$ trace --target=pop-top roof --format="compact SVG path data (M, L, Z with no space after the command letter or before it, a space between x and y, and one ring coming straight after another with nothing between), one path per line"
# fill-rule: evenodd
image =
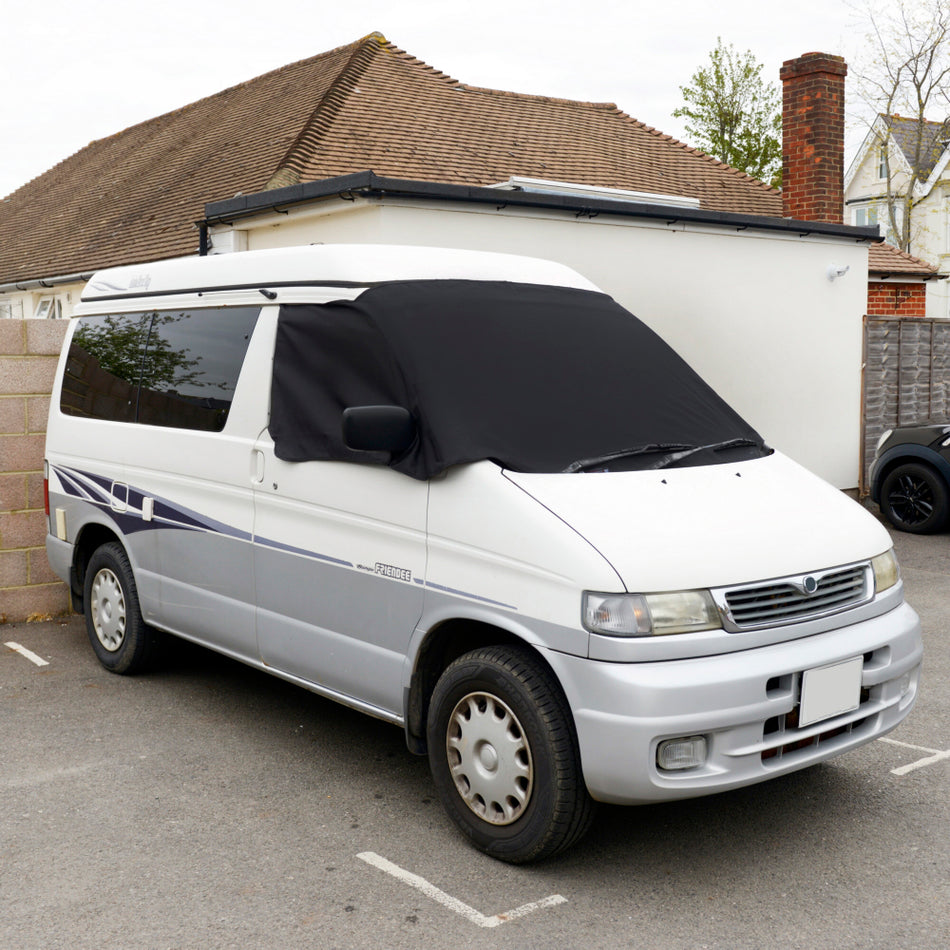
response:
M552 261L499 253L410 246L352 245L300 246L141 264L107 269L96 273L83 292L83 302L114 300L237 289L268 290L292 287L365 287L391 281L450 279L509 281L593 290L597 289L591 282L567 266Z

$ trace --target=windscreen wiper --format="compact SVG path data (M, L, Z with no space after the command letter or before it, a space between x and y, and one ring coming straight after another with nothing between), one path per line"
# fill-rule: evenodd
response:
M663 469L681 460L703 451L711 451L716 452L731 448L761 446L761 442L747 438L735 438L733 439L705 445L685 447L672 452L648 467L650 469Z
M651 443L621 450L600 456L575 461L565 468L561 473L574 473L583 471L621 459L656 453L672 453L697 451L706 447L680 443Z

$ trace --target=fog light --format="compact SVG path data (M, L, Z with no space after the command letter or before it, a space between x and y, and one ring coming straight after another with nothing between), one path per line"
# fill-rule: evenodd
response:
M657 752L657 767L663 771L678 771L698 768L706 764L707 744L704 736L693 736L663 741L659 744Z

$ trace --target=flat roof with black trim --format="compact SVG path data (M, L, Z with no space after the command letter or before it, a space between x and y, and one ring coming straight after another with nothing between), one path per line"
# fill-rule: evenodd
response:
M346 199L377 199L392 198L490 205L500 210L509 207L565 211L579 217L611 216L662 221L669 223L691 223L745 230L753 230L846 238L868 243L880 240L878 229L825 222L723 212L668 205L643 203L616 199L406 180L378 176L371 170L212 202L205 204L205 219L198 224L206 228L273 211L282 211L317 200L335 197Z

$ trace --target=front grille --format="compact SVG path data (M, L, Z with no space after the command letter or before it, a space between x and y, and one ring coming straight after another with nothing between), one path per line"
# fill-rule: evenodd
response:
M737 629L748 629L804 621L850 608L870 599L874 590L870 580L870 565L864 563L828 571L777 580L765 584L725 590L723 598L727 619Z

